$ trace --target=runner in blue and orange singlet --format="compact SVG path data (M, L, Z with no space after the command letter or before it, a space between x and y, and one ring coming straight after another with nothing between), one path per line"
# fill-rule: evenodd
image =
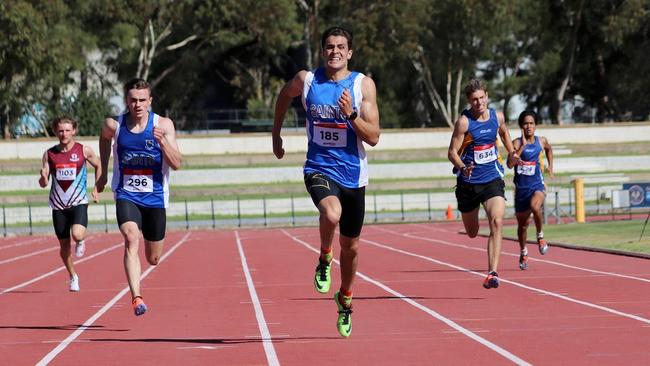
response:
M352 35L348 30L338 27L326 29L321 38L322 54L326 66L312 71L301 71L281 89L276 105L273 133L273 152L280 160L284 155L283 143L280 134L286 112L293 98L300 96L307 115L306 127L308 140L307 158L304 167L304 179L307 190L320 213L319 225L321 253L314 277L314 286L319 293L328 293L331 283L332 244L336 227L340 228L341 287L334 295L338 310L337 329L344 338L351 335L352 289L357 267L359 240L365 212L365 187L368 183L367 160L363 142L373 146L377 144L380 136L379 115L376 100L376 88L372 79L360 73L348 70L348 62L352 56Z
M515 186L515 212L518 223L517 231L520 248L519 267L523 270L528 269L528 251L526 247L528 225L529 227L531 212L536 226L538 250L543 255L547 253L548 247L543 234L543 215L542 208L546 195L545 191L543 155L545 155L548 162L547 170L553 179L553 158L552 147L545 137L535 135L539 115L533 111L523 111L518 118L518 123L521 130L521 137L513 140L513 145L521 160L514 168L515 172L514 180Z
M471 79L465 87L465 92L470 108L464 111L455 124L448 151L448 158L452 163L457 176L456 195L459 209L467 235L472 238L478 234L479 226L479 208L481 204L485 207L490 230L487 246L488 258L488 274L482 285L487 289L497 288L499 284L497 271L502 243L502 223L505 212L505 185L503 180L504 172L497 145L497 138L500 137L508 153L508 164L516 164L519 159L513 147L503 113L488 108L488 94L485 82L479 79Z
M87 209L88 205L87 188L87 173L86 162L94 167L96 179L101 176L101 165L98 157L90 146L83 145L75 141L78 124L72 117L60 117L53 120L52 129L58 138L59 143L46 151L43 156L43 166L40 173L39 185L44 188L48 185L50 176L52 180L49 198L49 205L52 209L52 217L55 233L60 245L60 256L69 274L69 290L75 292L80 291L79 277L74 268L71 253L71 236L75 243L75 257L82 257L87 249L84 240L88 223ZM91 195L96 203L99 199L96 185Z
M174 123L168 118L159 116L149 110L152 102L150 85L143 79L133 79L125 84L124 93L128 112L117 117L110 117L105 120L99 142L102 167L104 173L98 182L98 189L101 193L107 181L107 168L111 152L111 140L114 154L113 178L111 185L115 195L117 221L125 242L124 265L132 297L133 309L136 316L144 314L147 310L140 289L141 266L138 255L140 232L144 238L146 258L151 265L156 265L162 253L166 224L166 209L168 205L169 189L169 168L176 170L180 168L182 157L177 144Z

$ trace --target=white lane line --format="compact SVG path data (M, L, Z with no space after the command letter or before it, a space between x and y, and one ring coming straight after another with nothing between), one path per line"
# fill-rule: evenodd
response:
M43 243L47 242L51 238L45 237L37 237L29 240L24 241L13 244L9 244L0 246L0 250L8 249L11 248L16 247L33 244L39 242L39 241L43 241Z
M582 271L602 275L624 278L643 282L650 283L650 279L617 273L597 270L567 264L550 260L529 257L529 261L532 261L550 264L558 266ZM403 233L381 228L377 228L377 229L397 235L409 238L422 240L441 244L460 248L484 252L486 251L485 249L454 243L438 239L435 239L407 233ZM502 252L503 255L518 257L518 253L514 253Z
M592 303L576 299L557 293L526 285L521 283L500 278L500 281L506 283L522 288L542 294L555 297L560 299L603 311L616 315L632 319L646 324L650 324L650 320L642 317L627 313L622 312L614 309ZM464 272L473 274L482 278L486 275L460 266L437 260L433 258L384 245L367 239L361 239L361 240L374 246L421 259L445 266Z
M254 283L252 279L243 248L240 236L238 231L235 231L236 240L239 253L250 296L253 303L258 326L261 336L268 364L275 366L280 365L276 352L273 345L272 340L263 312L262 307L257 294Z
M71 343L78 337L106 312L121 298L130 290L128 286L123 289L113 298L65 339L59 343L60 344L51 351L36 364L38 366L42 366L48 364ZM141 281L145 278L180 246L186 241L190 234L190 231L183 236L179 242L178 242L163 255L161 257L157 266L151 266L141 274Z
M518 365L531 365L530 363L522 359L503 348L493 343L471 331L463 327L452 320L429 308L413 300L380 282L369 277L361 272L357 271L357 276L389 293L403 301L404 301L422 311L441 321L450 327L502 356ZM314 248L306 242L292 235L283 229L280 229L283 233L295 241L301 244L310 250L316 253L320 253L319 249ZM335 259L333 261L340 265L339 261Z
M45 249L37 251L11 258L10 258L0 261L0 265L3 264L10 263L19 260L27 258L40 254L60 249L59 245L58 246L52 247Z
M27 281L9 288L4 289L0 291L0 295L7 293L26 286L48 277L58 272L65 270L65 266L61 266L51 271ZM123 247L124 243L122 243L115 245L88 256L82 259L78 260L74 262L75 264L82 263L103 254L113 250L117 248Z

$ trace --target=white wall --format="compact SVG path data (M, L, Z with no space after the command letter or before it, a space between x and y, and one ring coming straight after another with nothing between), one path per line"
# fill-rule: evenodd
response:
M618 123L602 125L542 126L538 127L538 134L547 137L552 144L619 143L650 140L650 123ZM255 133L253 134L234 134L206 137L196 137L189 135L181 135L178 139L180 149L184 155L206 155L272 153L271 135L267 133ZM451 129L433 129L386 130L382 132L379 144L371 149L390 150L436 148L443 148L448 146L451 133ZM34 159L41 158L45 150L56 143L56 139L27 139L0 142L0 160L13 159ZM306 135L302 132L288 132L283 135L285 151L290 152L306 152ZM97 138L83 139L78 140L82 143L88 144L98 151L98 145ZM520 129L511 127L510 131L512 138L520 136Z

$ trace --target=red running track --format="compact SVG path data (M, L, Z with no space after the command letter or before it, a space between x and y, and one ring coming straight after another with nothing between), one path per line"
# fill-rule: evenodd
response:
M336 330L336 307L330 296L316 293L311 283L319 246L317 228L267 229L263 230L175 231L168 233L163 260L157 267L143 267L143 294L150 309L142 318L133 316L122 264L123 246L120 234L94 235L88 239L87 255L75 263L82 283L80 293L67 292L67 275L58 256L58 244L52 236L0 239L0 348L3 365L110 365L121 364L156 365L475 365L527 364L544 365L650 365L650 261L643 259L552 247L545 257L530 248L530 270L517 269L518 245L505 240L500 264L501 288L487 291L481 287L486 267L485 238L470 239L458 233L459 223L367 225L362 236L359 273L356 279L352 337L342 340ZM333 273L334 289L340 282L336 264Z

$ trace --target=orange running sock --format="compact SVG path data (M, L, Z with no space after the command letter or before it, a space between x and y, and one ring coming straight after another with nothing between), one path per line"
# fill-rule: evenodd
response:
M341 288L340 291L339 290L342 300L343 300L342 305L349 308L351 306L352 298L352 292Z
M324 259L327 263L330 263L332 261L333 257L332 249L331 247L327 250L321 248L321 252L320 259Z

